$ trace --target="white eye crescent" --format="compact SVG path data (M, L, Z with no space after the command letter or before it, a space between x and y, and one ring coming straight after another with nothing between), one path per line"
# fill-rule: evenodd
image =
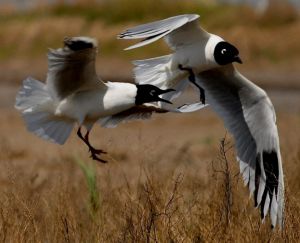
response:
M152 96L155 94L155 90L151 90L150 93L151 97Z
M221 54L224 54L228 51L226 49L222 49L221 52Z

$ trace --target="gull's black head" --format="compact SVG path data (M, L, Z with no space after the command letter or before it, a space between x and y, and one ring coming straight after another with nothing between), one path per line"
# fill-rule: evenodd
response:
M136 85L137 89L137 94L135 98L135 103L136 105L140 105L144 103L155 102L160 101L172 104L170 101L160 98L159 95L173 91L175 91L176 90L172 89L163 90L155 86L148 84L144 84L146 85Z
M237 62L242 64L242 62L239 56L239 52L237 48L229 43L224 41L222 41L217 44L214 50L214 57L216 62L220 65L225 65L233 62Z
M97 47L97 43L96 40L88 37L67 37L64 39L64 43L65 47L67 47L71 50L75 51L79 51L87 49L91 49Z

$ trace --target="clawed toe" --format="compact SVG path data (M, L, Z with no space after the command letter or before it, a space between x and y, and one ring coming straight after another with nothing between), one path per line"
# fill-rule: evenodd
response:
M98 161L102 163L107 163L107 161L99 158L95 153L91 153L91 156L90 157L94 160Z
M107 152L100 149L96 149L95 152L97 154L107 154Z
M90 157L94 160L98 161L102 163L107 163L107 161L99 158L97 155L106 154L108 153L100 149L96 149L92 147L90 147L89 150L91 152L91 156Z
M89 148L89 151L94 154L98 155L102 154L106 154L108 153L100 149L90 148Z
M200 95L200 100L203 105L205 105L205 95Z
M203 88L199 87L200 91L200 101L203 103L201 104L205 104L205 90Z
M79 126L77 133L78 137L87 145L91 154L90 158L91 157L94 160L98 161L102 163L107 163L107 161L99 158L97 155L106 154L108 153L100 149L96 149L90 144L89 139L89 132L88 130L86 134L83 138L81 131L81 126Z

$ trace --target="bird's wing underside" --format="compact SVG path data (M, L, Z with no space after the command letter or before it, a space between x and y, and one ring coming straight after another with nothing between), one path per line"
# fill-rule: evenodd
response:
M116 127L119 123L126 122L133 120L139 120L150 119L153 113L165 113L169 112L176 113L187 113L197 111L207 106L203 105L200 101L199 103L187 104L181 105L180 107L176 108L162 108L156 105L147 103L143 105L139 105L117 114L109 117L104 118L99 120L100 125L104 127Z
M227 129L232 133L235 140L235 145L237 152L237 158L240 164L240 171L243 176L245 184L248 185L251 195L254 193L255 206L260 206L261 210L261 216L263 220L269 211L273 228L278 222L281 227L283 223L284 197L284 188L282 167L278 133L276 123L276 119L273 105L264 91L242 76L231 64L225 67L211 70L199 74L199 84L205 89L207 100L210 105L223 120Z

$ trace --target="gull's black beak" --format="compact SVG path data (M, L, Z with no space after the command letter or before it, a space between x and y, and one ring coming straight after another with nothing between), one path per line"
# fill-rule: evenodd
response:
M160 94L164 94L169 92L173 92L177 90L174 89L168 89L164 90L160 90ZM158 99L159 101L171 104L173 103L168 100L158 97Z
M153 85L147 84L136 84L137 89L137 93L135 99L135 104L137 105L141 105L145 103L156 102L160 101L163 102L167 103L172 104L169 100L164 99L160 97L159 96L167 93L175 91L174 89L161 89Z
M234 57L234 62L236 62L242 64L243 63L240 57L239 56L235 56L237 57Z
M164 90L160 89L159 93L162 94L168 93L169 92L173 92L177 90L173 89L168 89Z
M163 99L159 97L158 96L158 101L165 102L165 103L174 104L170 101L165 99Z

